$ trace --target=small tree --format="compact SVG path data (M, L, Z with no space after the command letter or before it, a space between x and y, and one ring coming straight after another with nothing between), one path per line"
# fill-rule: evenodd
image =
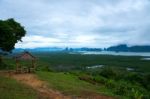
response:
M21 39L24 35L25 37L26 32L23 26L21 26L21 24L17 22L12 18L5 20L0 20L0 55L3 55L2 54L2 53L7 52L11 52L14 48L15 44L19 41L21 41ZM1 64L2 60L1 56L0 56L0 62Z

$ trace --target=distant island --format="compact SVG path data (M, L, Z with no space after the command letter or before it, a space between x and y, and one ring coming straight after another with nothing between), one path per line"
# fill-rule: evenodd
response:
M32 49L28 48L27 49L19 48L14 49L13 52L21 52L26 50L32 52L42 52L57 51L64 51L68 52L75 51L108 51L123 52L150 52L150 45L135 46L130 46L130 47L126 44L119 44L121 45L111 46L107 48L91 48L85 47L77 48L73 48L65 47L67 48L55 47L49 47L35 48Z
M134 46L128 47L127 44L120 44L120 45L108 47L109 48L104 49L105 51L109 51L122 52L150 52L150 45L136 46Z
M68 52L73 51L104 51L100 48L89 48L85 47L79 48L71 48L65 47L67 48L53 47L42 47L40 48L32 48L34 49L26 48L17 48L12 51L14 52L18 52L27 51L25 50L32 52L43 52L56 51L65 51L67 52L70 51Z

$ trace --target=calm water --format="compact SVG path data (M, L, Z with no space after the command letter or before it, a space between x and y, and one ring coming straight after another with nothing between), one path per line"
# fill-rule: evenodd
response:
M150 57L150 52L118 52L104 51L99 52L91 51L81 51L78 53L85 54L89 54L102 55L115 55L128 56L143 56Z

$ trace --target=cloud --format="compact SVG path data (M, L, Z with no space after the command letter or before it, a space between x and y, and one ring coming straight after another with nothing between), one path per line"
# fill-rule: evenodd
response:
M22 43L18 43L15 47L28 47L26 48L32 47L55 46L59 46L82 47L105 47L110 46L115 44L126 43L130 45L141 44L146 44L150 45L149 26L150 28L150 15L149 11L150 7L150 0L85 0L32 0L32 2L29 0L0 0L0 19L6 19L12 17L19 21L23 26L24 24L26 31L27 29L27 34Z
M34 35L30 36L28 36L23 38L23 42L19 42L16 46L18 48L30 48L43 47L52 46L53 45L54 47L54 44L61 43L59 39L47 37L40 36Z

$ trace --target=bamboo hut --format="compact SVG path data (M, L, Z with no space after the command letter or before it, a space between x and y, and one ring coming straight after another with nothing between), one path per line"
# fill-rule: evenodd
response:
M22 53L21 54L16 56L17 57L13 57L15 58L16 66L16 73L27 73L34 72L36 67L35 63L36 59L36 57L32 55L32 54L27 51L26 51ZM21 63L21 61L23 61L29 64L29 66L23 66Z

